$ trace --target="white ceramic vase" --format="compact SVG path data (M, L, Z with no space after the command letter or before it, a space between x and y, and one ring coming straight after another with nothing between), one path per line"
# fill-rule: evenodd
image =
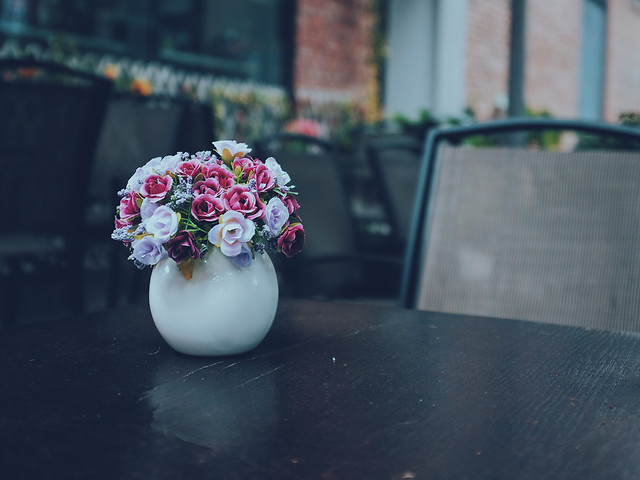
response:
M149 300L152 317L160 334L173 349L184 354L206 356L229 355L242 353L253 349L264 339L274 321L278 300L278 284L274 267L267 254L256 254L250 266L242 268L236 266L216 248L212 248L204 260L196 260L192 278L186 280L172 259L165 259L153 267L150 281Z

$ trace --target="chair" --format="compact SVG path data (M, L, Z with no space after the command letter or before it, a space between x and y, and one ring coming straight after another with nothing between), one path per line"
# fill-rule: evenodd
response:
M5 295L4 321L8 323L16 323L20 301L34 304L33 292L24 288L29 273L51 270L59 274L57 285L64 288L68 306L74 313L82 310L83 294L83 260L85 248L85 213L88 187L97 139L100 132L111 88L111 81L61 65L26 59L2 59L0 65L0 150L3 160L3 170L0 176L0 198L7 218L0 229L0 256L2 289ZM27 292L29 298L20 298Z
M413 137L401 136L390 136L369 141L365 148L366 156L378 189L386 220L390 227L390 240L388 245L389 253L403 255L411 223L412 206L414 202L418 175L424 145Z
M403 279L401 303L408 308L546 322L612 330L640 331L640 149L640 130L607 124L548 119L513 119L469 126L433 130L427 137ZM635 146L635 150L584 149L582 138L603 137L602 145L611 145L614 137L617 145ZM534 140L555 131L557 143L568 148L550 150Z
M109 103L103 129L99 139L96 155L96 165L92 179L91 198L93 232L92 241L92 256L95 269L108 269L107 305L114 306L125 289L128 293L127 303L135 303L148 283L148 271L139 272L131 267L121 245L111 240L110 235L114 227L115 208L119 200L116 194L126 183L135 170L153 157L171 155L179 151L192 153L212 149L213 133L213 113L210 105L180 99L123 95L114 95Z
M174 154L178 151L195 152L201 150L211 150L213 138L213 114L209 105L174 99L147 97L117 94L112 96L108 106L103 128L99 138L96 153L96 163L91 181L92 206L108 225L109 232L113 227L115 189L121 189L136 169L154 157Z
M354 219L351 212L350 199L345 187L345 179L339 167L338 149L329 142L313 137L290 133L280 133L256 142L252 155L263 160L272 155L290 175L298 193L298 200L301 206L299 211L305 230L305 244L301 253L292 259L283 259L275 255L271 256L281 277L281 287L283 294L291 296L336 299L360 299L374 297L385 279L375 280L389 267L400 270L401 259L375 255L368 255L359 251Z

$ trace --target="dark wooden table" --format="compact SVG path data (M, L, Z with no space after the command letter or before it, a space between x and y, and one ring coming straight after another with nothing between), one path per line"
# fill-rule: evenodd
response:
M222 358L192 358L173 352L156 333L147 309L124 309L64 321L27 326L1 332L0 345L0 478L121 479L529 479L640 479L640 335L604 332L541 324L410 311L363 305L281 301L274 327L257 350L241 356Z

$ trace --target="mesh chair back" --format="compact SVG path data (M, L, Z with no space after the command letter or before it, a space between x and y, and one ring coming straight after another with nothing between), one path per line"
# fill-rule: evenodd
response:
M113 202L112 184L114 180L121 182L126 181L134 173L135 169L154 157L174 154L178 151L193 153L202 150L211 150L213 138L213 114L210 106L177 100L137 97L125 95L112 98L109 104L102 132L100 136L96 154L97 161L95 166L92 192L101 198Z
M281 134L274 137L258 142L254 154L263 161L269 156L273 156L290 176L298 194L297 199L301 207L299 212L305 231L305 242L302 252L295 258L282 260L281 255L271 257L278 268L289 271L295 278L297 295L326 296L330 297L344 289L346 285L358 284L361 280L358 265L347 261L355 255L355 231L342 175L339 169L334 147L329 143L315 138L292 134Z
M44 271L50 267L55 270L57 282L65 287L69 308L77 313L83 306L83 265L87 235L86 214L89 183L97 141L110 95L111 82L103 78L56 64L19 59L5 59L0 61L0 156L2 160L2 173L0 177L0 201L9 217L0 227L0 289L5 295L4 320L10 324L17 321L22 291L29 293L28 303L34 294L31 288L25 286L25 278L30 271Z
M127 290L130 302L136 301L141 296L142 286L149 283L144 279L150 272L131 270L119 244L110 240L109 235L113 229L114 210L119 201L116 192L125 186L126 182L138 167L155 157L175 154L179 151L194 153L198 151L212 149L213 133L213 113L210 105L174 99L120 95L110 101L103 130L99 140L91 189L92 199L92 219L95 224L95 239L97 243L104 240L108 241L111 257L108 262L110 272L108 302L114 306L120 290ZM127 278L131 286L127 286Z
M574 325L613 330L640 331L640 252L640 152L606 151L551 151L516 148L472 148L441 143L433 149L433 162L422 171L430 173L430 189L420 200L429 199L421 222L417 220L414 232L419 239L413 246L412 268L416 274L410 306L421 309Z
M0 201L8 208L12 205L22 209L28 205L29 212L40 212L38 218L16 211L9 225L6 221L2 229L10 225L11 231L46 232L65 232L70 228L69 223L60 221L61 213L75 225L83 222L83 209L86 203L84 196L92 166L97 139L102 123L110 90L110 83L104 79L71 70L59 65L15 60L2 60L0 64L2 75L0 83L0 153L3 159L3 173L0 177Z

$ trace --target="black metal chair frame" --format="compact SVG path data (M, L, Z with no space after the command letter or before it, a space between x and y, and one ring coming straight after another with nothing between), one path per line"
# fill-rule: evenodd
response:
M391 229L391 243L390 248L395 252L404 248L404 239L408 232L400 232L400 226L398 223L398 213L394 207L394 203L392 199L391 187L385 179L384 168L382 164L383 160L380 155L384 151L402 151L414 154L418 158L423 154L423 144L413 137L404 136L373 140L366 145L366 156L370 166L376 186L379 191L380 198L384 212L385 220L389 225Z
M298 291L300 283L298 274L318 266L327 265L353 265L361 269L365 268L388 268L401 270L402 258L395 256L388 255L370 254L356 251L348 253L325 254L308 257L304 255L304 248L303 253L296 258L280 263L278 267L292 280L294 291L293 296L299 296ZM256 156L262 160L273 153L269 151L271 142L280 142L284 144L291 142L296 142L317 147L329 155L338 154L339 150L332 142L323 139L290 132L281 132L257 141L255 151ZM352 285L353 288L348 291L342 291L338 297L329 298L350 299L365 298L368 294L361 285ZM344 174L341 170L340 162L331 156L330 160L338 174L340 186L344 194L345 209L349 209L346 182ZM357 240L357 230L354 218L350 223L351 230L348 234ZM296 179L292 177L292 184L296 183ZM303 212L302 219L303 225L305 220ZM349 212L348 216L352 216Z
M584 134L592 134L604 137L611 137L625 141L640 142L640 129L601 122L547 118L511 118L464 126L438 128L430 130L426 137L410 233L405 256L400 298L400 305L405 308L415 308L418 280L421 267L420 260L423 249L423 239L427 236L430 223L428 207L432 199L434 172L437 167L439 145L444 142L455 144L466 138L478 135L495 135L520 132L563 131L571 131Z

